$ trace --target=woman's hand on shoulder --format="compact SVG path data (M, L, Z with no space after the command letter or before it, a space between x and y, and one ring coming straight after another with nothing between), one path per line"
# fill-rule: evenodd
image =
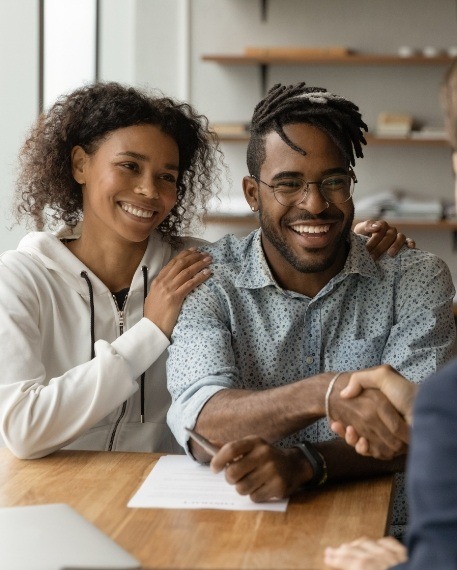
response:
M384 220L368 220L356 224L354 228L354 232L369 237L367 244L367 248L374 260L377 260L382 254L386 253L392 257L396 256L406 242L407 248L416 248L415 240L406 237L403 233L397 231L397 227L391 226Z
M185 297L199 285L208 279L212 272L209 267L212 259L207 253L199 251L195 248L190 248L182 251L163 268L152 282L149 293L145 301L144 310L144 315L156 324L169 339L175 325Z

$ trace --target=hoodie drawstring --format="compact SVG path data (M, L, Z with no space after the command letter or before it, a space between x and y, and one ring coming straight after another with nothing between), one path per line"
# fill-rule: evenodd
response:
M144 396L145 380L145 372L143 372L141 376L140 383L140 396L141 400L140 405L140 422L144 423L145 400ZM143 317L144 315L144 303L146 299L148 292L148 270L147 266L142 266L143 280Z
M89 292L90 310L90 322L91 344L91 360L95 357L95 328L94 305L94 300L92 284L86 271L82 271L80 275L86 281L88 288Z

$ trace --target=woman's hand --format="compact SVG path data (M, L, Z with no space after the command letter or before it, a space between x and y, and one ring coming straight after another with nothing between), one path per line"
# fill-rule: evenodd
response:
M389 225L386 221L382 220L375 221L371 220L358 223L354 228L354 232L365 236L369 237L366 246L374 260L378 259L382 254L386 253L392 257L396 256L406 242L407 248L415 248L416 245L414 240L406 237L403 233L397 231L397 228Z
M404 545L392 537L386 537L376 540L363 537L350 543L344 544L336 548L327 548L325 551L324 562L330 568L337 570L386 570L394 566L407 560L407 551Z
M157 325L169 339L175 325L185 297L199 285L208 279L212 272L209 268L212 258L206 253L199 252L196 248L190 248L181 252L166 265L152 282L151 286L144 305L144 315Z

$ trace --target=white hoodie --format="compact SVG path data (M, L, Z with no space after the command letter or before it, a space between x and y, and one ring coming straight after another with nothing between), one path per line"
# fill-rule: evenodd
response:
M143 317L144 288L142 267L147 266L148 291L151 281L176 253L156 232L150 237L147 249L133 278L124 308L124 333L120 336L120 316L112 295L106 286L51 233L35 232L26 236L15 251L8 251L0 256L0 431L3 441L15 455L21 458L39 458L65 446L72 449L102 450L182 452L166 424L166 414L170 404L170 397L166 387L165 364L168 339L154 323ZM91 360L91 307L89 285L81 273L85 271L93 290L95 357ZM145 423L140 423L140 401L139 378L145 370ZM196 240L190 240L184 246L196 245Z

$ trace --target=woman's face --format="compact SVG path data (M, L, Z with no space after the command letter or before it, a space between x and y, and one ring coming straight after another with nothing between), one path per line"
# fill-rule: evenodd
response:
M175 140L161 131L159 127L145 124L126 127L112 132L100 144L94 153L88 155L80 146L74 147L72 154L73 175L76 181L82 185L84 229L102 238L106 237L138 243L147 239L152 231L167 217L176 202L177 196L177 182L179 170L179 151Z

